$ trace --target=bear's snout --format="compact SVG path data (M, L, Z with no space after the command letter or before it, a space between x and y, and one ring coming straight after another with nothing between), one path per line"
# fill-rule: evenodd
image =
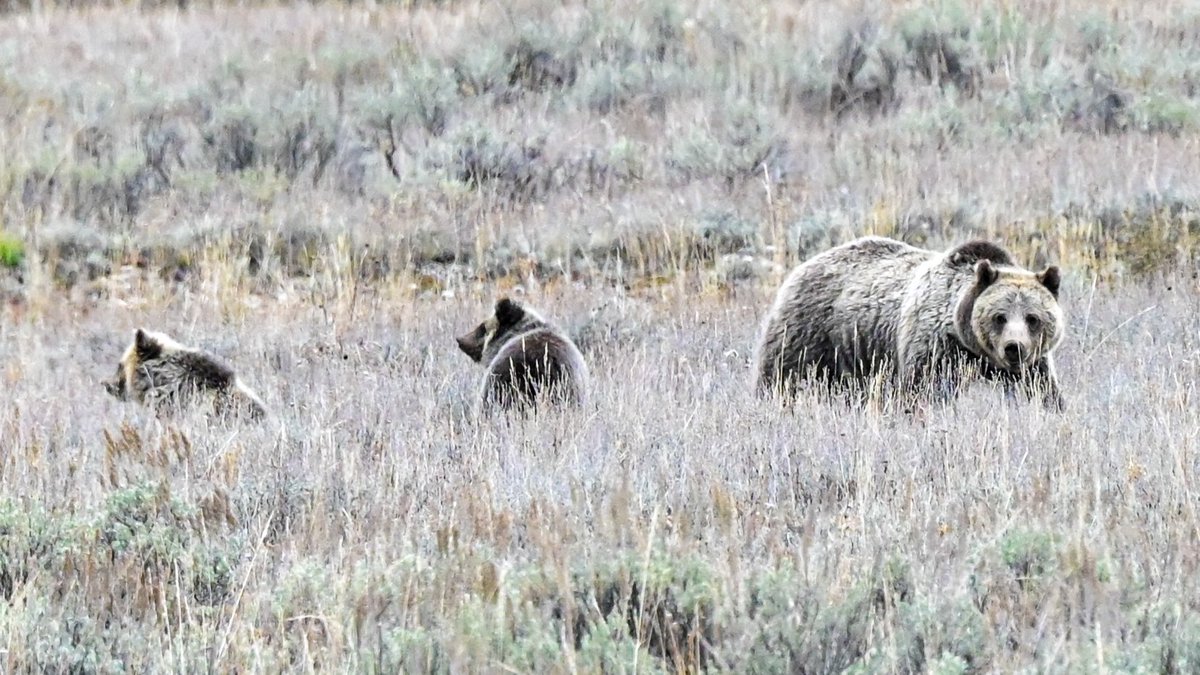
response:
M473 360L479 362L482 357L482 346L473 338L473 334L468 334L455 338L460 350L469 356Z
M1003 365L1011 369L1017 368L1029 361L1032 354L1031 344L1026 341L1018 340L1009 340L1004 342L1000 355L1003 361Z
M1004 349L1004 353L1006 360L1013 364L1019 363L1021 359L1021 349L1020 345L1014 342L1009 342Z
M120 386L121 382L105 380L101 382L101 383L108 394L109 394L119 399L122 398L122 387Z

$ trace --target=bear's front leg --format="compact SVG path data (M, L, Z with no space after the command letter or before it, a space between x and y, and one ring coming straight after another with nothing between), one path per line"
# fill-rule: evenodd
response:
M1041 393L1043 406L1047 409L1062 412L1065 408L1065 400L1062 394L1055 369L1050 356L1045 356L1037 361L1028 369L1019 374L1013 375L1005 380L1006 388L1011 394L1015 394L1019 390L1032 401Z
M1062 394L1056 371L1051 357L1047 355L1037 361L1029 374L1025 379L1030 389L1029 393L1032 398L1035 393L1039 391L1043 393L1043 404L1045 408L1061 412L1065 409L1065 400Z
M898 374L901 391L908 401L915 406L935 403L944 405L949 403L956 396L961 385L960 365L943 348L933 349L911 349L902 355Z

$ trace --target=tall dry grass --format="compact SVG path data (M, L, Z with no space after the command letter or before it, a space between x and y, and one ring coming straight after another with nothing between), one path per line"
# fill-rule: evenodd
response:
M131 312L115 303L47 308L0 327L6 365L3 585L10 603L3 617L10 668L151 669L519 670L686 669L825 671L856 665L871 670L1181 668L1195 655L1196 419L1197 288L1190 278L1166 291L1138 286L1096 291L1074 278L1065 295L1071 327L1061 366L1070 401L1064 415L1049 414L982 384L923 422L806 398L788 410L763 405L750 394L746 359L767 295L756 290L718 298L674 286L612 306L611 290L566 288L535 297L584 340L596 382L588 407L505 424L475 425L461 416L479 373L450 340L489 306L486 293L439 300L371 299L352 310L344 299L322 310L303 301L273 303L229 318L212 298L187 294ZM134 324L159 326L229 358L277 414L267 425L212 421L200 413L161 420L105 397L100 386Z

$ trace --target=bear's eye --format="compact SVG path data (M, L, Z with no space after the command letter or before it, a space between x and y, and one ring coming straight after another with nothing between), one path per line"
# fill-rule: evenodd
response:
M1007 321L1007 317L1002 314L994 316L993 321L995 325L999 327L1005 325Z
M1031 315L1027 315L1025 319L1027 324L1029 328L1034 329L1038 328L1041 322L1037 316Z

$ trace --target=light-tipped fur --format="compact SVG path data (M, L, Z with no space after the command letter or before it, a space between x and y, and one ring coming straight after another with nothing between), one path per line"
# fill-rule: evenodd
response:
M1061 341L1064 321L1057 299L1060 275L1056 266L1037 273L1018 267L1008 252L992 243L976 240L942 252L929 251L883 237L864 237L824 252L796 267L784 282L765 321L755 354L755 387L760 393L791 392L799 382L812 379L825 385L861 392L880 375L910 393L953 392L965 371L972 370L1011 389L1043 390L1047 406L1063 405L1052 353Z
M160 411L172 407L187 407L199 397L210 397L216 410L221 413L242 412L256 418L266 415L266 407L258 396L240 380L232 368L213 355L181 344L165 334L137 328L131 343L122 356L113 379L102 382L107 392L121 400L134 400Z
M476 362L486 364L478 404L481 413L510 409L531 410L542 404L581 404L586 398L589 374L582 355L570 338L553 326L535 311L507 298L502 298L495 305L494 314L471 331L456 338L459 348Z

